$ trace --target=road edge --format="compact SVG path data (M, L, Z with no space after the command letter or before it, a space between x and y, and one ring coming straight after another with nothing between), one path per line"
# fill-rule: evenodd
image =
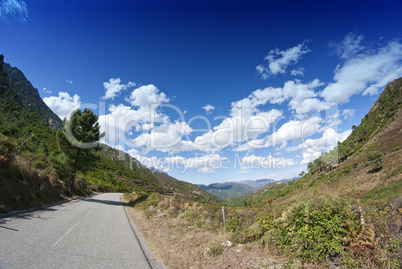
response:
M47 205L39 206L41 207L36 207L25 209L17 210L6 213L0 213L0 219L6 218L13 217L24 214L42 210L70 202L77 201L75 200L85 199L96 195L100 193L94 193L88 196L78 197L77 197L62 201L61 201Z
M164 265L156 259L156 257L149 249L144 238L137 228L133 220L128 213L125 205L123 205L124 210L133 232L136 238L139 243L142 250L147 259L148 263L152 269L165 269Z

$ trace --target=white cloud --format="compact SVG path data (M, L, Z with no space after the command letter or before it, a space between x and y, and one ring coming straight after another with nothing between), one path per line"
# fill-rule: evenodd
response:
M156 124L169 124L169 117L161 112L159 109L162 104L169 101L169 100L164 93L159 93L159 90L153 85L146 85L133 90L129 98L126 98L126 101L130 102L135 108L121 104L117 105L111 105L109 108L109 114L99 116L99 121L101 125L101 131L106 132L105 142L109 144L117 144L121 141L131 144L134 148L134 140L130 140L125 136L128 134L132 135L132 130L134 127L136 132L145 131L149 131L155 128ZM111 79L109 84L108 89L113 89L120 88L118 91L122 90L120 82L120 79ZM113 99L113 95L117 94L116 90L110 90L108 97ZM148 133L144 133L142 137L144 139ZM148 145L144 141L141 145L142 146ZM130 82L124 86L130 86Z
M244 174L249 173L252 171L250 170L242 170L234 173L237 174Z
M22 21L25 21L28 17L28 12L27 7L25 2L21 0L3 0L0 6L0 17L4 17L8 15L19 15Z
M133 106L141 107L142 106L158 106L162 104L163 103L169 102L169 98L166 97L165 93L161 92L159 94L159 89L153 85L152 84L148 85L142 86L132 91L131 95L125 100L128 102Z
M66 82L72 85L73 83L73 81L68 79L66 79Z
M190 126L183 122L178 122L174 123L168 122L160 125L152 129L151 132L143 133L138 136L132 141L134 146L139 148L144 147L146 152L153 150L157 150L163 152L167 152L176 153L182 151L192 151L191 142L182 140L183 136L190 134L192 130Z
M355 113L355 109L344 109L342 113L342 117L343 115L345 120L349 118L352 118L353 117Z
M360 44L362 40L362 36L348 35L343 42L347 44L345 49L341 52L341 57L346 61L335 69L334 82L329 84L320 94L326 101L333 102L345 103L349 102L351 96L359 93L373 95L378 93L386 84L395 79L402 76L402 44L397 41L392 41L376 50L366 50L366 52L360 52L364 47ZM350 39L356 38L354 42Z
M316 95L315 89L323 85L324 84L317 79L316 79L311 82L306 84L302 83L298 80L294 81L287 81L283 88L283 97L285 100L289 100L289 106L299 114L314 112L322 110L329 105L319 99L317 93Z
M261 169L259 168L268 169L275 169L273 168L282 169L296 164L293 159L288 159L281 157L276 158L271 156L271 155L266 156L246 155L246 156L242 158L242 165L241 169L243 170L254 169Z
M132 149L128 151L128 153L129 155L137 160L143 165L149 168L154 168L162 171L166 173L170 171L170 166L165 163L163 159L164 158L159 158L155 156L149 157L144 156L139 154L135 149Z
M295 76L300 75L300 76L304 76L304 74L305 68L303 67L299 67L299 68L291 70L291 75Z
M343 40L337 43L333 42L330 43L330 47L334 47L338 55L343 59L350 59L354 57L360 53L366 48L362 43L364 39L364 35L359 35L357 32L353 31L346 35Z
M207 104L208 105L203 106L202 109L203 109L208 113L206 114L213 112L211 111L215 109L215 106Z
M292 120L284 124L279 128L277 132L273 133L268 139L269 145L277 146L282 143L281 149L282 148L286 147L288 141L301 141L320 131L321 127L320 124L323 120L319 117L316 116L305 119L304 121L300 120Z
M351 134L352 130L348 130L341 133L337 133L334 129L328 127L323 133L322 137L315 139L307 139L302 143L297 146L288 148L285 150L290 151L295 151L303 149L303 159L300 164L306 164L312 161L319 157L322 153L327 152L331 150L337 146L338 141L342 142Z
M289 107L299 114L319 111L325 109L329 104L320 100L318 94L314 91L324 83L316 79L308 83L303 83L299 80L289 81L285 82L283 88L278 88L268 87L264 89L259 89L253 92L249 97L237 102L243 102L242 107L248 102L254 107L268 103L275 104L280 104L285 101L289 101Z
M227 157L224 157L219 154L208 154L202 155L196 154L194 157L186 158L180 156L168 157L164 159L164 163L165 162L172 166L182 168L182 173L190 169L196 169L202 173L211 173L221 168L228 168L230 161Z
M43 90L43 92L47 94L51 94L51 91L44 87Z
M79 99L81 97L76 94L72 97L66 92L59 92L59 93L58 97L54 96L44 98L43 100L50 109L57 115L62 119L66 118L69 119L71 113L75 110L79 108L81 103Z
M126 84L121 84L121 82L120 78L111 78L110 77L109 82L104 82L103 85L105 89L105 97L104 95L103 99L111 99L113 100L122 90L125 90L136 85L136 83L132 82L131 81Z
M321 111L327 108L328 104L320 100L314 90L323 84L317 79L305 84L297 80L286 82L283 88L276 88L270 87L263 89L259 89L255 91L247 97L231 104L232 108L229 117L224 118L222 122L211 130L198 137L194 140L194 145L197 149L207 151L216 151L229 146L234 146L234 151L244 151L267 147L280 143L285 145L286 140L301 139L301 135L311 135L321 127L318 122L312 131L312 125L303 130L301 125L309 122L298 121L297 129L291 129L297 127L292 125L290 129L282 132L290 124L296 123L291 121L284 125L282 129L269 138L260 139L258 136L265 133L269 130L270 125L283 115L281 110L272 109L267 112L259 110L259 107L268 103L275 104L280 104L288 99L290 108L294 110L302 119L302 114ZM294 132L298 132L297 136Z
M129 154L136 159L143 165L150 168L155 168L167 172L173 169L179 169L183 173L190 169L196 169L202 173L211 173L221 168L228 168L230 163L229 159L219 154L204 154L206 155L195 154L194 157L186 158L182 156L175 156L165 157L159 158L154 156L150 157L143 156L139 154L134 150L128 150Z
M292 64L296 64L301 58L301 56L311 51L306 46L307 42L306 40L300 44L296 46L282 51L277 48L273 50L272 49L264 59L269 63L265 64L261 64L256 67L257 72L261 75L263 79L266 79L272 75L281 74L285 73L288 66Z
M262 104L260 99L251 95L250 96L242 100L232 103L232 109L229 117L225 117L222 122L211 130L196 138L192 144L194 148L208 152L211 151L216 151L229 146L233 146L238 143L251 139L257 139L258 135L265 133L269 128L272 123L276 121L278 117L282 116L282 112L275 109L266 112L264 111L260 111L257 107Z

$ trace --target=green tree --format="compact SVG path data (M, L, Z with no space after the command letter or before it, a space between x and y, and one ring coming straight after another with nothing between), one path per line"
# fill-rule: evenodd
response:
M59 148L61 155L53 159L55 169L64 177L69 180L70 191L74 191L74 182L77 171L84 171L91 167L96 159L94 152L100 150L99 141L104 135L100 133L100 126L98 122L98 116L89 109L84 109L84 112L77 108L71 115L70 120L64 120L63 129L59 129L56 134Z
M371 151L367 154L367 158L369 162L374 162L376 163L376 167L379 168L382 166L382 162L384 155L385 154L379 151Z
M308 169L308 171L312 172L313 168L314 168L314 164L311 162L310 162L307 167Z

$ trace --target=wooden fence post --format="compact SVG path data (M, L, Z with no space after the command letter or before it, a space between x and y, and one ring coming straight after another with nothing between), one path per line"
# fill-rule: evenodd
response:
M223 218L224 228L226 225L225 218L225 214L224 207L222 207L222 212Z
M362 234L364 237L365 233L365 225L363 216L363 212L361 208L360 203L358 198L356 198L358 205L358 209L360 214L362 229Z

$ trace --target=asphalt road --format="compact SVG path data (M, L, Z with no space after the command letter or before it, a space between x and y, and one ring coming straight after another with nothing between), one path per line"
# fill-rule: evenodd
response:
M132 227L119 198L123 194L113 193L107 193L88 198L82 199L33 212L19 215L14 217L0 219L0 269L17 268L116 268L120 269L127 268L163 268L153 257L146 246L141 247L138 239Z

